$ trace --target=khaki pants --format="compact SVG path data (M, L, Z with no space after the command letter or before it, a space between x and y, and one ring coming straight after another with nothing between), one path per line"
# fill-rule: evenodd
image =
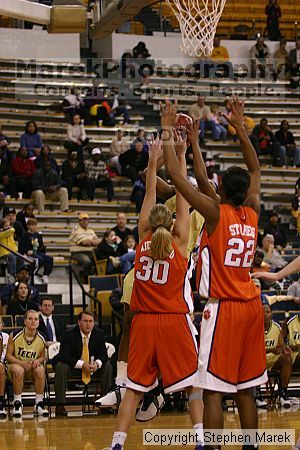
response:
M32 192L32 197L33 197L38 209L39 213L43 213L45 208L45 197L49 198L50 200L54 202L59 201L60 205L60 209L61 211L65 211L69 209L68 192L66 188L62 187L56 191L52 193L46 193L46 194L41 190L36 190Z

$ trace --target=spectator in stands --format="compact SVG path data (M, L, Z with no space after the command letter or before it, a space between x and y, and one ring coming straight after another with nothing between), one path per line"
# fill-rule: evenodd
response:
M220 178L216 171L215 162L214 160L210 159L208 159L205 163L206 170L208 178L208 179L212 181L216 189L216 191L220 183Z
M276 142L275 137L271 129L268 125L268 120L264 118L260 120L260 124L256 125L253 130L251 137L251 141L258 155L271 154L274 166L282 166L284 161L284 155L278 143Z
M12 169L15 176L16 189L18 193L21 192L24 198L28 199L31 197L32 187L31 181L34 173L36 169L33 160L30 159L28 150L24 147L21 147L12 163Z
M279 48L275 51L274 55L276 71L276 75L275 80L277 79L286 80L289 72L289 53L286 48L287 44L287 40L285 39L281 39L280 41Z
M128 235L127 235L122 243L122 245L126 251L126 252L130 253L131 252L135 252L136 246L137 244L135 238L132 234Z
M1 246L0 249L0 258L7 258L7 273L5 281L9 283L14 282L16 274L17 266L17 256L11 251L18 252L18 245L14 238L15 234L15 229L11 225L8 219L5 218L0 220L0 243L6 246L7 249Z
M53 316L55 308L54 303L52 298L45 296L41 299L40 308L40 315L38 331L43 335L46 341L46 346L49 347L52 343L61 341L65 332L65 325L63 319L57 316Z
M24 230L22 224L16 220L16 212L15 208L7 206L4 206L3 211L3 218L9 220L10 224L15 230L15 240L19 243L24 233Z
M124 98L120 99L119 95L119 87L117 86L113 86L110 92L110 96L107 100L109 104L111 109L110 111L110 115L111 119L115 122L116 117L119 116L123 116L124 120L124 125L128 125L130 120L130 118L129 111L127 107L127 103Z
M251 47L250 52L251 74L251 78L257 78L257 69L259 70L259 74L261 78L266 78L266 68L268 64L270 56L270 50L268 46L264 42L264 38L260 36L257 40L256 44Z
M130 178L133 183L135 182L137 178L147 166L148 162L148 153L143 151L144 143L141 139L138 139L134 145L128 150L124 153L119 156L119 162L122 168L122 175Z
M11 300L8 305L7 312L8 315L12 315L14 317L20 315L24 315L27 311L32 310L39 311L39 305L33 302L30 293L30 288L27 283L23 282L19 282L16 286Z
M126 226L127 224L127 218L125 213L119 213L119 211L116 215L116 224L112 229L119 238L120 238L122 242L124 241L126 237L132 234L132 230Z
M71 124L68 125L67 132L67 140L65 144L65 148L69 151L77 151L80 159L84 158L83 157L83 151L87 144L88 144L89 140L86 135L85 128L83 123L81 123L81 118L79 114L75 114L71 120Z
M77 196L78 199L87 200L88 198L88 192L87 175L85 167L83 161L79 157L78 152L73 150L68 153L68 159L63 162L62 167L61 174L61 178L65 187L67 187L69 200L73 199L73 188L75 187L79 188Z
M300 302L300 273L298 273L298 280L292 283L294 284L290 285L287 291L287 295L289 296L293 296L293 297L298 299L298 302Z
M39 291L35 287L30 285L30 267L24 266L17 270L16 277L16 282L10 283L11 284L6 284L1 288L0 293L0 299L3 311L3 314L7 314L7 309L12 300L17 283L23 282L29 287L30 291L30 298L33 303L38 304L39 302Z
M233 73L233 68L232 64L229 60L229 53L226 47L221 45L221 40L219 37L215 37L213 43L213 48L212 53L210 57L210 61L206 62L205 65L206 70L205 71L205 77L212 77L210 76L216 77L216 71L222 69L223 73L224 73L223 78L233 78L234 74ZM211 71L211 63L213 63L213 74Z
M261 249L257 249L255 252L251 266L250 273L265 272L269 272L270 270L270 265L264 262L264 254ZM259 284L259 288L260 286L262 290L266 290L270 288L270 283L262 279L257 281L261 282Z
M133 186L133 189L130 197L130 201L136 205L136 214L140 213L145 195L146 190L146 186L144 181L142 177L138 176Z
M140 41L133 49L132 54L133 54L133 58L139 58L146 59L150 57L151 56L144 42Z
M264 318L265 338L265 342L267 362L267 370L272 371L279 372L280 383L279 390L279 402L282 407L287 408L291 405L287 392L292 370L292 366L291 349L285 344L282 330L280 325L272 320L272 311L270 306L265 304L264 307ZM266 401L263 405L261 404L257 406L268 406Z
M277 0L269 0L269 2L265 9L265 13L267 16L267 28L268 36L271 41L275 41L280 40L281 36L281 33L279 27L279 19L281 16L281 9L279 5L277 4Z
M297 37L296 41L295 48L290 51L289 58L291 77L291 88L295 88L299 87L300 83L300 37Z
M3 155L2 157L8 164L10 167L13 157L11 152L9 149L10 141L8 137L4 134L3 133L3 127L4 126L0 125L0 148L2 149Z
M270 265L270 270L273 271L277 271L282 268L286 266L288 264L281 255L277 249L275 249L274 242L274 236L270 234L266 234L268 235L265 235L262 241L262 250L264 254L264 262L265 262Z
M120 175L121 173L121 166L119 162L119 156L123 153L130 149L130 145L129 140L127 136L125 136L125 135L121 129L117 130L116 135L112 140L112 141L110 145L110 165L114 168L116 168L118 174Z
M3 354L4 352L6 356L6 348L4 351L4 334L8 337L7 333L3 333L1 332L3 324L2 319L0 316L0 353L1 357L0 364L0 419L6 419L7 417L7 413L5 409L5 398L6 376L5 355L3 359Z
M206 97L202 95L198 95L197 103L191 105L188 111L188 114L195 119L200 119L200 132L201 130L200 138L200 142L204 143L205 136L205 132L207 128L211 129L213 137L216 134L215 129L215 123L212 119L212 115L209 107L205 103Z
M12 169L10 163L8 159L4 157L4 151L3 147L0 146L0 184L4 185L3 186L3 189L6 195L17 198L17 191Z
M40 416L47 417L49 416L48 410L44 409L43 397L45 386L45 371L44 367L45 355L45 341L41 334L37 331L39 324L39 314L33 310L29 310L25 312L24 323L25 327L20 331L12 332L9 338L7 350L8 372L13 382L13 387L14 399L12 417L22 417L22 397L24 379L30 376L35 385L36 397L34 413Z
M33 189L32 196L34 199L38 209L39 213L43 213L45 209L45 199L48 198L52 201L59 201L60 205L60 210L63 212L67 212L69 209L68 194L67 188L62 186L62 182L57 172L51 168L51 164L49 160L45 160L41 169L38 169L35 173L33 177L32 184Z
M300 178L299 178L296 183L295 188L295 192L294 196L292 200L292 216L296 219L297 227L297 234L300 235Z
M135 78L136 74L136 64L134 63L132 54L129 52L124 52L121 58L121 69L122 77L123 79L128 78Z
M107 201L110 202L112 201L114 194L114 190L113 183L109 175L106 165L104 161L101 157L101 148L94 148L91 153L91 159L84 161L86 171L87 175L87 186L89 199L93 201L95 196L95 191L96 187L106 188L107 194Z
M64 100L63 101L63 110L66 115L66 116L71 117L77 114L79 114L81 118L85 120L87 115L87 111L85 105L84 99L78 94L78 90L74 87L70 89L70 94L65 96Z
M280 219L277 213L273 212L269 215L268 222L264 228L264 235L269 234L273 235L274 239L274 244L276 248L280 251L284 248L286 247L287 241L285 230L281 224L280 223Z
M300 318L298 313L288 320L287 325L288 332L287 337L290 349L291 349L292 353L293 368L291 369L294 371L299 371L300 367Z
M107 265L106 274L120 273L125 274L131 269L135 256L135 252L129 252L122 246L120 238L117 236L113 230L107 230L104 234L103 238L96 250L97 259L107 259Z
M48 145L44 145L41 150L41 151L40 155L36 158L35 163L35 165L37 169L41 169L43 166L44 161L48 160L49 162L50 160L51 168L51 169L55 170L59 175L60 171L60 170L58 165L56 159L52 157L50 148Z
M108 358L103 331L95 327L93 314L87 311L85 311L79 314L77 324L74 328L66 332L61 342L60 352L57 356L58 363L55 366L55 380L54 384L55 388L56 404L56 416L61 416L68 415L65 408L66 402L66 393L69 375L77 376L86 384L90 383L92 374L94 378L100 378L101 390L102 395L109 391L112 380L112 368Z
M27 203L22 210L17 213L16 219L23 227L24 231L26 231L28 230L27 223L30 218L35 218L34 213L34 207L32 203Z
M42 147L43 146L42 141L42 139L38 131L37 125L35 121L28 121L25 127L25 132L21 135L20 140L20 147L22 148L26 148L28 152L29 157L35 157L39 155Z
M27 223L28 231L24 234L23 238L20 243L19 249L22 254L33 257L36 261L36 265L35 274L38 275L39 268L43 267L43 272L42 281L45 285L49 283L49 277L52 272L53 268L53 257L46 254L46 248L44 244L42 235L41 231L38 231L38 221L34 218L30 218Z
M212 119L213 120L215 124L214 129L213 139L217 141L223 140L221 141L226 142L227 136L227 131L224 125L222 116L220 112L219 107L216 105L212 105L210 109L211 109Z
M70 248L71 256L71 260L75 260L81 267L84 271L87 276L93 274L94 265L93 250L100 244L101 240L97 236L95 232L89 227L89 216L85 213L81 213L78 220L78 224L72 231L70 235L69 239L71 243Z
M286 119L281 122L280 128L275 134L275 138L280 146L280 151L282 155L283 161L284 166L287 166L287 155L290 159L292 167L300 167L300 147L297 147L296 144L293 133L289 129L289 123Z

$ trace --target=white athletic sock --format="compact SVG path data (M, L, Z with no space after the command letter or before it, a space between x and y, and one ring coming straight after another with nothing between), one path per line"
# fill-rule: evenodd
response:
M37 404L41 402L43 402L43 394L36 394L36 398L35 403Z
M116 431L118 432L114 432L112 443L112 449L116 444L120 444L121 446L125 446L124 445L127 435L127 433Z
M202 444L203 446L204 442L203 425L203 423L196 423L198 424L194 424L193 428L194 428L195 433L197 437L197 444Z
M117 364L117 376L115 381L118 386L126 386L127 376L127 363L123 361L118 361Z
M21 395L22 394L18 395L14 394L14 402L18 401L22 402Z

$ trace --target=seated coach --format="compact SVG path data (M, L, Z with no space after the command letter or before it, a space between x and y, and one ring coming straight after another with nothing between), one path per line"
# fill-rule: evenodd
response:
M54 383L56 399L56 416L63 416L68 414L65 408L66 402L66 392L68 384L68 380L70 376L78 376L84 384L90 383L92 377L97 377L100 381L102 395L105 395L110 389L112 378L112 368L108 359L104 336L102 330L95 327L94 317L91 312L85 311L78 315L78 319L77 326L66 332L61 342L60 351L56 358L57 362L55 366L55 379Z

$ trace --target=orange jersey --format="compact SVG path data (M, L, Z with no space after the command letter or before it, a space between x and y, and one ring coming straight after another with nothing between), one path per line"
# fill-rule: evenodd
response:
M174 242L172 244L174 249L171 254L167 259L154 261L149 255L149 251L151 242L151 233L137 246L135 261L135 276L133 289L130 306L131 310L136 311L152 313L181 313L186 314L193 311L193 306L191 288L187 276L188 262L188 258L183 257Z
M241 206L237 208L228 204L222 204L220 207L220 219L213 233L209 237L205 227L199 237L199 257L197 269L197 283L199 287L199 293L201 297L209 297L219 299L227 299L250 300L260 296L260 291L254 284L250 276L250 270L257 240L258 218L256 213L252 208L245 206Z

